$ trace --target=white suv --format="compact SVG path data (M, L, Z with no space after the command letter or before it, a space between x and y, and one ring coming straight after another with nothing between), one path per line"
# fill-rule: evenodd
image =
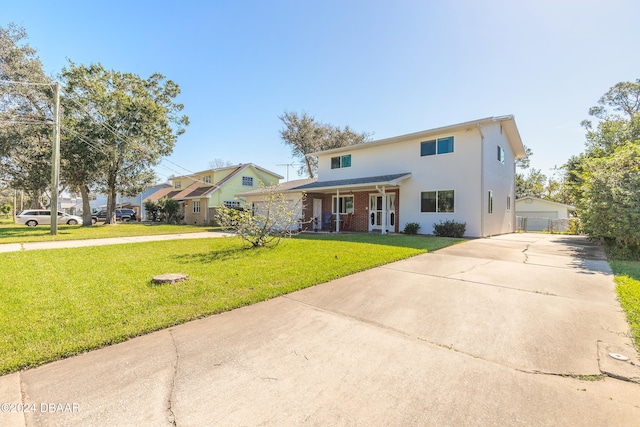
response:
M19 213L16 217L16 224L25 224L28 226L36 226L40 224L47 225L51 224L51 210L37 210L25 210ZM82 218L73 215L69 215L63 212L58 212L58 224L63 224L74 225L82 223Z

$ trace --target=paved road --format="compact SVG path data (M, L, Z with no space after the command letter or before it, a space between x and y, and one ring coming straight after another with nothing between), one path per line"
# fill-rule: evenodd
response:
M616 298L612 275L599 249L580 237L516 234L474 241L380 267L255 305L185 324L35 369L0 377L0 401L35 404L35 414L0 414L0 426L68 426L353 425L416 425L637 426L640 419L640 363L628 337L628 326ZM635 365L610 358L609 352L626 354Z

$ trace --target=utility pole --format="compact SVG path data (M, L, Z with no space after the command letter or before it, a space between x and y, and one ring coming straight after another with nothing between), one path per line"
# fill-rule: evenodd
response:
M52 157L52 178L51 199L51 203L50 207L51 211L51 224L50 235L57 235L58 226L57 222L58 218L58 199L59 177L60 155L60 84L55 82L54 118L53 144Z

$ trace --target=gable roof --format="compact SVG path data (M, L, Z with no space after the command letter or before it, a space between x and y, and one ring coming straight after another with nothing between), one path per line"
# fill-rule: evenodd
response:
M274 172L268 170L264 168L253 163L244 163L242 164L234 165L211 169L204 170L187 175L175 176L170 178L171 180L188 178L193 179L198 179L196 177L211 171L216 172L231 169L235 169L230 175L238 173L240 170L244 170L248 167L253 167L256 171L266 173L277 177L282 180L284 177Z
M569 209L567 210L575 211L576 207L571 205L565 204L544 199L530 196L526 196L518 199L516 199L516 203L521 202L523 202L528 199L534 201L541 202L541 203L550 205L558 207L563 207Z
M280 192L288 192L299 191L299 187L316 182L318 178L307 178L301 179L288 181L274 186L263 188L256 189L242 193L236 195L244 197L248 196L266 194L270 189L274 189Z
M418 139L428 138L436 136L440 134L463 130L471 128L480 128L484 124L500 122L505 130L510 144L515 154L516 159L524 158L526 155L523 143L516 125L514 115L504 115L506 116L490 117L461 123L432 129L403 135L384 139L327 150L307 154L307 156L316 156L370 148L373 147Z
M235 169L214 185L201 186L201 181L195 177L201 174L205 173L210 170L203 171L190 175L175 177L171 179L190 179L194 181L191 184L183 189L174 189L173 187L163 188L149 195L145 200L149 200L156 201L166 196L168 198L181 201L182 200L194 199L208 197L215 191L219 189L236 176L246 169L252 167L259 171L265 172L272 175L282 178L283 177L258 166L252 163L247 163L238 165L220 168L211 170L216 171L235 168Z

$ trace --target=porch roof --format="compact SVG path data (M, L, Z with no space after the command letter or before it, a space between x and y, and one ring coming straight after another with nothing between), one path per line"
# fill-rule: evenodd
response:
M396 174L384 175L369 177L363 177L341 180L323 181L319 181L304 185L295 188L295 190L313 191L332 190L338 190L344 188L372 187L377 185L396 186L402 181L410 177L412 173L400 173Z

